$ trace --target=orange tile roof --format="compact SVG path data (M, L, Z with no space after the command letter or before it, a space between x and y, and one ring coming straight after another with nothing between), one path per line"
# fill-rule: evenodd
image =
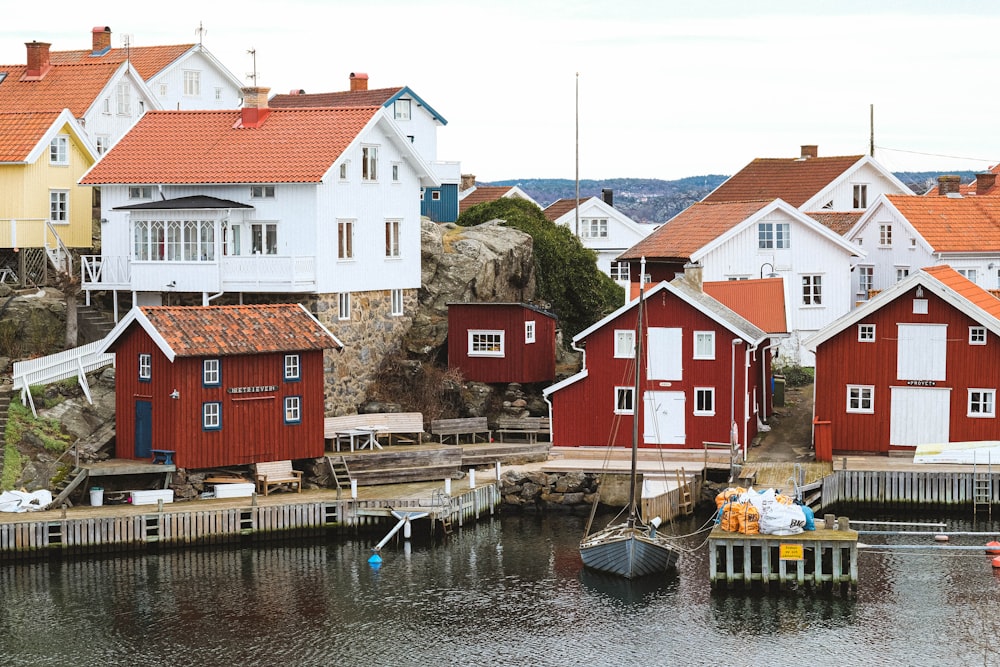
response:
M931 246L937 252L1000 251L1000 197L966 197L960 198L887 195L888 200Z
M644 239L620 255L620 259L638 259L644 256L648 259L669 260L689 260L691 255L730 229L736 226L772 201L743 201L739 202L720 203L700 202L692 205L660 227Z
M319 183L337 159L378 111L378 107L341 108L273 109L258 128L244 128L239 125L241 110L203 111L148 111L86 176L82 183L92 185L111 183L161 183L184 184L235 183Z
M495 201L501 198L511 190L513 186L476 186L474 190L459 201L460 213L478 204L482 203Z
M865 156L849 156L782 159L778 158L758 158L724 182L714 191L704 198L703 202L716 203L765 199L770 200L779 198L797 209L853 166Z
M865 211L844 212L816 211L807 213L807 215L832 231L842 236L846 234L857 222Z
M1000 300L985 290L969 280L947 265L939 265L922 269L922 271L938 280L972 303L979 308L1000 320Z
M7 71L8 75L0 84L0 111L41 111L69 109L75 117L82 118L120 66L120 63L107 62L81 65L66 65L54 66L38 81L20 81L26 70L25 65L9 66L0 66L0 71Z
M787 322L785 308L784 286L782 278L758 279L734 281L713 281L703 283L703 291L768 334L787 333Z
M36 148L38 144L60 115L60 111L38 111L36 112L0 112L0 162L24 162L32 150Z
M582 197L578 200L571 198L566 198L557 200L544 209L543 212L546 218L553 222L575 208L578 204L581 205L586 202L589 198Z
M313 318L299 304L270 304L264 305L142 307L141 311L174 352L179 356L235 355L329 349L340 347L332 335Z
M269 106L273 108L343 107L355 107L382 106L391 98L403 89L403 87L395 87L360 91L342 91L326 93L302 94L277 94L270 98Z
M126 60L130 62L143 79L147 81L190 50L195 48L196 44L182 44L144 47L112 48L105 54L95 57L90 50L50 51L50 61L51 65L70 64L89 64L99 62L120 64Z

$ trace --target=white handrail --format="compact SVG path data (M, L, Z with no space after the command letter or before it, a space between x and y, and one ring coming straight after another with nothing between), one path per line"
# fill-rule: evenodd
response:
M14 362L13 367L13 389L21 392L22 403L30 405L33 413L37 416L29 388L33 385L43 385L76 377L88 401L93 404L86 378L86 374L113 364L115 357L113 353L95 353L103 341L99 341L44 357Z

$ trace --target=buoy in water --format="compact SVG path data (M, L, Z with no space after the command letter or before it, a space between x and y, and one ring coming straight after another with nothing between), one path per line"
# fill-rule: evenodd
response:
M1000 554L1000 542L996 541L991 541L986 543L986 553Z
M935 541L940 542L946 542L950 539L948 535L943 534L939 534L934 537Z
M992 567L996 569L1000 569L1000 556L997 556L992 559Z

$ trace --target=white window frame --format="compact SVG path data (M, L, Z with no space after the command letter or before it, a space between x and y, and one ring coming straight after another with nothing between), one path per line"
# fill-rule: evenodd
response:
M431 191L431 200L434 201L440 201L441 197L441 191L436 189Z
M297 381L301 379L301 355L297 354L288 354L284 355L283 366L283 379L286 381Z
M168 95L169 88L167 82L159 82L159 96L164 97Z
M215 87L214 92L216 102L217 101L221 101L223 98L223 91L222 87Z
M221 430L221 416L222 406L221 402L207 402L203 403L202 413L202 426L203 430Z
M874 385L847 385L846 390L846 412L857 414L874 414L874 395L875 389Z
M528 320L524 322L525 326L525 344L531 344L536 342L536 320Z
M151 200L153 196L153 190L152 186L128 186L128 198L131 199Z
M608 238L608 218L586 218L581 220L581 238Z
M349 219L340 219L337 223L338 227L337 238L338 243L337 252L338 261L350 261L354 259L353 246L353 241L354 221Z
M702 360L714 360L716 357L715 331L693 331L693 359Z
M996 414L996 389L980 388L968 388L967 417L972 418L995 418Z
M391 299L390 316L402 316L404 313L404 297L403 290L399 288L391 289L390 295Z
M908 277L910 273L910 269L909 266L896 266L896 281L898 282Z
M70 194L69 190L64 190L54 189L49 191L50 198L49 205L49 221L53 224L69 224L70 220Z
M340 164L339 171L339 176L340 180L344 181L348 180L349 174L349 162L345 161Z
M397 259L401 257L400 235L401 225L401 220L385 220L385 258Z
M274 185L251 185L251 199L274 198L275 196L276 190Z
M758 249L786 249L790 248L790 223L784 222L763 221L758 223L757 229L758 233Z
M804 274L801 276L802 280L801 302L804 307L823 307L822 282L822 274Z
M362 148L362 182L377 182L378 170L378 146L374 145L364 145Z
M868 300L870 291L874 289L874 266L870 265L858 265L859 293L863 300Z
M610 265L609 274L613 280L622 281L626 282L630 280L630 263L627 261L619 261L613 260Z
M876 340L876 324L858 324L858 342L865 343L874 343Z
M58 134L51 140L49 148L49 165L65 166L69 165L69 136L64 134Z
M140 353L138 356L138 377L139 381L147 382L151 380L151 363L152 355L147 353Z
M852 184L852 197L853 195L852 206L852 210L860 210L867 209L867 184Z
M202 385L208 387L221 386L221 364L219 359L216 358L212 359L203 359L203 372Z
M338 320L346 321L351 319L351 292L342 292L338 294Z
M401 98L394 101L393 106L394 120L402 120L407 121L412 119L412 100L405 98Z
M879 223L879 246L884 247L891 247L892 243L892 223Z
M200 96L200 76L201 72L197 70L183 70L183 95L186 97L196 97Z
M986 328L983 326L969 326L969 345L975 345L979 346L986 345L987 340L986 333Z
M298 424L302 422L301 396L295 395L284 397L284 423L289 424Z
M713 416L716 414L715 387L694 387L693 414L696 416ZM703 397L707 397L711 404L710 408L700 407Z
M978 277L978 270L975 268L957 268L956 271L968 280L973 283L977 283Z
M391 170L392 182L396 183L400 183L400 164L395 162L391 166Z
M107 152L110 146L111 141L109 135L95 135L95 147L97 151L98 155L102 155Z
M635 414L635 392L634 387L628 386L616 386L614 389L614 414L621 415L631 415Z
M277 255L277 223L252 222L250 226L251 236L251 254L273 255Z
M131 116L131 88L127 81L121 81L116 88L116 113L120 116Z
M494 357L501 358L505 356L505 332L502 330L473 330L471 328L468 332L468 357Z
M635 330L614 330L614 358L634 359L636 352Z

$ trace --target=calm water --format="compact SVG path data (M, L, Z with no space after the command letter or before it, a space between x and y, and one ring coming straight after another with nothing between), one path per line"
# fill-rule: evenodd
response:
M984 640L1000 630L1000 584L983 552L901 554L864 553L860 564L862 583L855 598L797 593L774 596L710 593L705 549L683 558L678 576L661 583L628 587L582 571L576 547L584 521L581 517L511 517L464 528L443 545L416 541L409 547L391 542L383 552L385 563L375 570L367 562L373 540L174 552L144 556L0 567L0 665L441 665L767 665L1000 665L1000 658ZM985 538L953 538L952 544L982 545ZM950 520L949 530L971 530L970 522ZM869 544L904 539L871 536ZM998 530L1000 524L978 524L977 530Z

